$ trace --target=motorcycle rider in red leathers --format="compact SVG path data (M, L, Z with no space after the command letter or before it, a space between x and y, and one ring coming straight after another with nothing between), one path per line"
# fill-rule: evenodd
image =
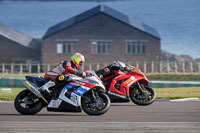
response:
M113 71L114 70L121 70L123 72L129 72L131 69L128 67L122 62L118 61L114 61L113 64L110 65L105 67L105 68L95 71L98 76L102 79L104 77L110 76L114 74Z
M64 60L66 61L61 61L59 64L49 71L45 73L44 79L49 80L49 81L39 88L39 91L43 91L41 92L47 91L49 94L49 88L52 87L58 83L58 80L63 80L65 77L63 75L70 75L71 74L79 76L84 78L86 75L86 73L81 71L80 70L80 69L82 65L85 61L85 59L83 55L79 53L74 53L76 54L72 55L70 61ZM71 80L70 76L68 76L66 80L66 81L70 81Z

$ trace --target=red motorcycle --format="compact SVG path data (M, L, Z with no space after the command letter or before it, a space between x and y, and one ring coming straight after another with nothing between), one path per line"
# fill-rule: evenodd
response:
M106 89L107 94L110 98L111 102L130 102L130 100L134 103L138 105L148 105L152 104L155 100L156 98L156 94L154 90L150 87L149 86L149 82L145 75L138 69L132 66L128 67L125 68L129 68L128 74L120 70L112 70L111 74L108 75L110 76L104 76L103 75L102 80ZM126 67L124 66L126 65L122 62L118 62L120 66Z

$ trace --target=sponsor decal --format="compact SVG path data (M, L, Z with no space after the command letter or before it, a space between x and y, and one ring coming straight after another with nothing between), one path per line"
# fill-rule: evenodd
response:
M60 106L61 102L61 100L59 99L55 100L51 100L50 104L47 106L53 108L58 108Z
M73 95L72 94L70 98L74 100L77 100L77 96Z
M60 75L58 78L59 81L63 81L65 79L64 75Z
M131 82L126 86L128 86L132 85L135 81L135 80Z
M80 96L82 96L86 91L87 93L87 90L81 87L80 87L74 91L74 93Z
M69 89L73 87L69 85L68 85L65 86Z
M70 98L72 102L77 103L77 99L78 99L76 95L72 93Z
M130 78L123 83L128 84L133 80Z
M53 101L52 104L53 107L58 107L59 106L59 102L57 101Z
M77 93L81 95L83 94L83 91L79 90L77 90Z
M80 84L81 85L85 85L85 83L76 81L76 83Z
M137 79L133 76L129 77L133 80Z
M96 84L98 83L92 81L88 81L88 83L93 84L97 85Z
M130 85L136 81L137 79L133 76L132 76L124 82L125 84L129 86Z
M24 83L28 86L27 87L31 88L32 87L30 83L26 82Z
M115 96L120 97L125 99L126 97L126 96L116 93L109 91L108 90L108 94L114 95Z
M65 85L65 87L63 88L67 89L67 90L77 86L79 85L75 84L70 83L70 84Z

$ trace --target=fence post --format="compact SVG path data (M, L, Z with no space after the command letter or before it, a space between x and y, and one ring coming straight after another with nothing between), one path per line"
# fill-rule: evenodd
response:
M107 61L104 66L105 68L107 65Z
M183 61L182 64L183 73L185 73L185 61Z
M132 63L128 62L128 66L131 66L131 64Z
M29 74L33 73L32 72L32 64L29 64Z
M162 61L160 61L160 73L162 73Z
M38 64L37 67L37 73L40 73L40 64Z
M99 67L99 63L97 63L97 70L99 70L100 66Z
M20 74L22 74L23 70L23 66L21 62L20 64Z
M5 74L5 63L2 63L2 73Z
M167 63L167 73L170 73L170 64L168 60Z
M145 70L147 70L146 67L146 61L144 61L144 73L148 72Z
M139 62L136 62L136 68L139 69Z
M190 62L190 68L192 74L193 72L193 62Z
M50 64L48 62L47 67L47 71L51 70L50 69Z
M178 63L174 62L175 68L175 73L177 73L177 64Z
M151 66L152 64L152 73L154 73L154 63L153 60Z
M93 65L89 64L89 70L92 70L92 66Z
M11 63L11 74L15 73L14 72L14 65L15 64Z
M198 62L198 67L200 73L200 62Z

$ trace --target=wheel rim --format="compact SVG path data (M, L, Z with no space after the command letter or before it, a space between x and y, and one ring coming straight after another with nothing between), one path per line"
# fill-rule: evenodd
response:
M94 112L102 110L106 107L106 101L101 97L97 97L96 102L93 97L89 96L90 97L87 97L84 103L86 107L87 110L91 112Z
M27 109L31 109L32 108L38 103L39 99L39 98L34 95L30 92L26 92L28 93L24 93L18 100L19 105L23 108Z
M148 88L144 88L146 89L142 91L135 87L134 88L132 92L132 97L139 101L146 102L147 102L153 99L154 95L153 92L151 92Z

